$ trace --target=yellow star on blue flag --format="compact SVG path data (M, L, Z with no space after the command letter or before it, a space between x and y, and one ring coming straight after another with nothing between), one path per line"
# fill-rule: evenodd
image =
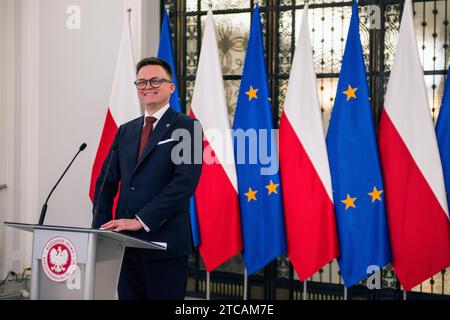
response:
M248 95L248 100L251 101L253 99L258 99L257 94L257 93L259 89L254 89L251 85L249 91L248 91L244 93Z
M256 193L259 191L255 190L252 190L251 187L249 187L248 192L243 195L247 196L247 201L250 202L252 200L256 200L254 201L258 200L256 198Z
M348 102L351 98L352 98L356 99L357 98L355 93L357 90L357 88L352 88L351 85L348 85L348 87L346 91L343 91L343 94L345 94L347 99Z

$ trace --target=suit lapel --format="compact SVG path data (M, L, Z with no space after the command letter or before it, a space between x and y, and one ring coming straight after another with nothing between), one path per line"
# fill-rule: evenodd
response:
M133 138L130 147L133 153L134 157L134 161L133 165L136 166L138 159L139 149L142 132L144 121L144 117L140 117L142 118L134 125L132 134Z
M170 106L169 108L158 122L156 126L153 130L150 136L150 140L147 143L144 149L143 153L141 157L138 161L134 170L135 172L140 165L151 152L157 144L165 135L172 127L175 122L177 117L177 113ZM138 140L140 140L140 135Z

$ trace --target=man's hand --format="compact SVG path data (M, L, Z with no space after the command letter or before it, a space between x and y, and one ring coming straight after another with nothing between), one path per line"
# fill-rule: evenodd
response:
M140 230L142 228L142 224L136 219L121 219L117 220L112 220L106 223L101 226L101 229L107 230L111 230L117 232L125 230L134 231Z

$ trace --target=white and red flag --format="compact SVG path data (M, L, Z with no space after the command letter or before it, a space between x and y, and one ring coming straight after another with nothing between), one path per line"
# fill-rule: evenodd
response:
M127 17L125 19L118 58L116 66L112 89L103 129L100 140L96 156L92 170L89 195L93 202L94 197L96 181L101 171L102 166L107 156L119 126L142 115L142 113L136 89L133 82L136 80L135 65L133 55L131 40L130 30Z
M406 0L400 30L398 43L394 62L390 76L379 127L379 143L385 189L385 193L393 259L393 267L404 289L409 290L450 265L450 224L441 162L433 124L429 107L422 66L420 61L415 34L411 0Z
M211 271L242 250L242 241L237 188L237 177L235 165L232 138L228 116L221 68L216 37L214 19L210 8L206 19L204 33L190 112L191 116L196 118L201 122L204 132L204 160L201 177L195 193L195 198L201 243L198 247L207 271Z
M280 162L287 241L287 253L299 277L302 281L308 278L338 255L338 241L334 210L330 171L316 83L316 77L309 34L308 21L308 11L306 6L303 15L301 28L290 74L288 89L283 113L281 119L279 129Z

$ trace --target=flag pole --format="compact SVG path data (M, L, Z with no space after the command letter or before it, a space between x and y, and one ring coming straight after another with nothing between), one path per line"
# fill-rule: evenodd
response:
M344 300L348 300L348 295L347 288L344 284Z
M306 278L303 282L303 300L307 300L307 280Z
M405 290L403 290L403 300L406 301L407 299L407 291Z
M248 300L248 275L247 270L244 266L244 285L243 296L243 300Z
M210 300L210 272L207 272L206 277L206 300Z
M132 10L131 8L127 8L127 10L126 10L128 14L128 26L131 32L131 14Z
M132 55L133 63L136 63L136 54L134 50L133 42L132 31L131 16L132 8L127 8L128 18L128 29L130 36L130 40Z
M210 274L211 273L207 272L207 300L210 300ZM208 6L211 10L212 12L212 0L209 0L208 2Z

